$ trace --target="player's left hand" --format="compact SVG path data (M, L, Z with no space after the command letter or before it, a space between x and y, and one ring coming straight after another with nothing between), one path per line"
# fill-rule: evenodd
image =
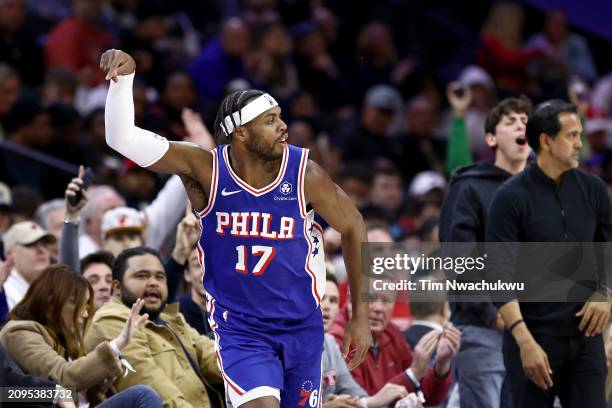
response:
M579 325L579 331L585 331L585 336L590 337L602 333L610 317L610 303L606 301L591 301L586 302L576 316L583 316Z
M343 356L347 362L349 370L351 370L358 366L364 359L372 343L372 339L367 312L356 315L354 314L346 327L343 340L342 352Z

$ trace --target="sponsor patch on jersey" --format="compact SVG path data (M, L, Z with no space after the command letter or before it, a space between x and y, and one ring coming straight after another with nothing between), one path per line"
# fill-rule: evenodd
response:
M280 185L279 190L285 196L289 194L293 191L293 188L290 182L285 181Z

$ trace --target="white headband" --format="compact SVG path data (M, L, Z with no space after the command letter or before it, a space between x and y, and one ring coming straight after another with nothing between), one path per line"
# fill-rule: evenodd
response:
M243 125L249 122L264 112L273 107L279 105L273 97L266 93L265 93L247 104L239 111L234 112L230 115L226 116L221 124L224 133L229 136L235 128Z

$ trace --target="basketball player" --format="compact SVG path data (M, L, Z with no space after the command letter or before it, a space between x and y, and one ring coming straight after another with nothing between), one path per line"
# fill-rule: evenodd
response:
M320 407L321 359L323 344L323 329L320 302L325 286L325 274L322 231L314 219L315 211L340 233L353 297L353 317L346 330L343 352L352 369L362 361L371 343L368 321L368 304L360 302L360 245L367 240L362 217L346 195L317 164L308 160L308 150L287 145L287 127L281 118L281 110L274 98L258 90L236 91L224 99L215 120L215 135L227 137L230 142L209 152L191 143L168 142L165 138L134 126L132 91L135 63L131 56L119 50L109 50L102 55L100 66L111 81L106 104L106 139L109 146L141 166L160 173L178 174L182 179L191 202L199 217L202 231L197 247L204 272L203 284L206 291L208 320L214 332L217 357L225 383L228 405L247 408Z

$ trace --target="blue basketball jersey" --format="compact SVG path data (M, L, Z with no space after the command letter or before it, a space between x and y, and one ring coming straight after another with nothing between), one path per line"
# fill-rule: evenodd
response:
M259 189L254 188L238 177L229 164L229 145L223 145L213 150L213 164L211 188L208 206L199 213L202 232L197 246L200 262L204 270L203 283L207 296L227 310L264 319L282 319L301 320L312 314L318 306L323 295L325 282L325 268L321 227L314 220L314 210L307 211L304 195L304 181L308 150L289 145L285 148L279 172L275 180L267 186Z

